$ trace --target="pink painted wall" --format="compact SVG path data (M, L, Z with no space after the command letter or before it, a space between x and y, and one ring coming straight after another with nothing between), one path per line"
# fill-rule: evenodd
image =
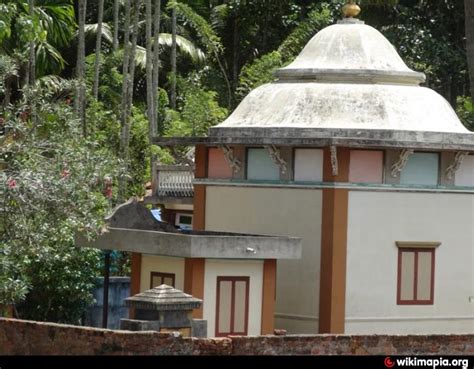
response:
M369 183L382 183L383 179L383 151L367 150L351 150L350 157L349 180L350 182Z
M208 178L223 179L227 179L232 178L232 170L225 160L223 151L218 148L210 148L208 151Z

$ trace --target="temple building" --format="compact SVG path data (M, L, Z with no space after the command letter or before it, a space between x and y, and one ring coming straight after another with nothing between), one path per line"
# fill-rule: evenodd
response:
M277 258L275 326L293 333L474 333L474 135L464 127L447 101L433 90L420 86L425 80L425 75L408 68L395 49L380 32L353 17L358 13L356 5L345 6L345 18L315 35L292 64L276 72L277 81L259 87L250 93L224 122L210 129L208 137L179 138L156 138L155 143L162 146L184 145L195 146L193 230L286 236L302 238L302 258ZM204 301L214 299L215 290L191 291L183 290ZM162 271L159 262L146 267ZM215 267L206 262L199 268Z

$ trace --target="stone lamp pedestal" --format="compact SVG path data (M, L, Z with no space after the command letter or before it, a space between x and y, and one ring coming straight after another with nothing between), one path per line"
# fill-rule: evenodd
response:
M154 288L125 299L127 306L135 310L135 319L121 319L121 329L133 331L146 331L171 332L178 331L185 337L207 337L207 320L194 320L192 317L192 311L202 305L202 301L170 286L164 284Z

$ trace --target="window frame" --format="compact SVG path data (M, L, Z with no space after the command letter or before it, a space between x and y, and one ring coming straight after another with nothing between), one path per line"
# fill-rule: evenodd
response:
M181 227L181 223L182 224L185 226L189 226L191 230L192 230L194 219L193 213L188 213L178 212L176 213L175 214L175 226ZM191 222L189 225L180 222L181 216L191 217Z
M236 336L244 336L248 335L249 307L250 278L249 276L217 276L216 293L215 332L215 337L226 337L231 335ZM220 282L225 281L232 282L231 293L231 302L230 325L230 332L219 332L220 291ZM235 282L246 282L246 296L245 313L244 332L235 332L234 329L235 303Z
M434 305L435 260L435 255L436 247L410 247L399 245L398 249L397 284L397 305ZM417 300L418 276L418 254L421 252L431 252L431 263L430 286L430 300ZM401 300L402 272L402 253L406 252L414 252L414 275L413 296L412 300Z
M154 277L158 277L161 278L162 283L159 285L164 284L163 282L164 278L171 278L172 280L172 285L171 287L175 288L175 276L177 276L173 273L169 273L157 272L154 271L150 272L150 289L154 288L153 283L153 279Z

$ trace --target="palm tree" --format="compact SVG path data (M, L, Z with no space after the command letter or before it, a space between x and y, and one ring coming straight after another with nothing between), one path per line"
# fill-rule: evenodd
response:
M466 44L467 58L469 70L470 80L470 87L471 97L474 102L474 2L471 0L464 0L465 12L465 26Z
M194 11L189 5L173 0L168 3L168 8L172 9L176 9L177 14L186 21L187 24L195 30L199 38L202 43L213 57L218 66L218 67L221 72L227 88L228 107L230 108L232 104L232 90L225 66L221 58L223 47L222 43L218 35L214 31L209 23L201 16Z
M34 63L33 83L35 78L52 73L58 73L65 67L65 62L58 49L69 45L74 33L76 25L74 9L72 0L43 0L39 1L25 0L2 0L1 2L10 12L7 17L2 17L2 39L0 43L0 53L17 59L18 55L22 54L26 51L28 55L27 65L19 65L19 72L16 78L20 80L19 86L29 81L32 67ZM18 27L22 20L35 18L30 27ZM25 38L31 40L25 45Z

